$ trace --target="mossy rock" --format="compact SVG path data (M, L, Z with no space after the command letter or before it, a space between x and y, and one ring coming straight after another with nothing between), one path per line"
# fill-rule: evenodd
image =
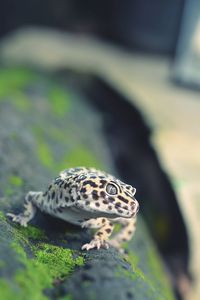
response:
M139 220L135 238L126 247L128 255L121 255L114 249L84 252L80 250L82 244L90 240L91 233L46 215L39 213L27 228L23 228L10 222L5 216L6 212L12 211L17 212L21 210L24 196L29 190L43 190L51 179L61 170L68 167L81 165L97 167L109 171L113 171L112 161L101 131L101 117L87 102L83 97L68 87L64 87L47 77L24 69L1 69L0 76L0 138L1 142L0 151L0 249L0 299L5 300L15 299L19 300L72 299L92 300L97 299L157 299L173 300L174 297L157 252L146 230L142 220Z

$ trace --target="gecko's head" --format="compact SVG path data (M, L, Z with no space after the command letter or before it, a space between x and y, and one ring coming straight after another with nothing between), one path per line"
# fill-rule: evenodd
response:
M136 194L136 189L130 185L124 183L112 176L107 174L100 175L91 173L86 175L82 176L83 180L81 182L79 193L80 199L77 203L80 207L87 211L99 216L104 216L108 217L113 218L121 217L128 218L132 217L136 215L139 209L139 205L138 201L134 198L135 192Z

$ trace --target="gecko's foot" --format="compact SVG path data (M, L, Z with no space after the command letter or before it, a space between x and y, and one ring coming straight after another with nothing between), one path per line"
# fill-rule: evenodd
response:
M108 243L104 240L98 239L95 239L91 240L91 242L83 245L81 249L83 250L87 250L87 251L91 249L96 248L99 250L101 248L103 248L108 249L109 247Z
M87 221L82 222L81 227L83 228L87 228L91 227L91 220L87 220Z
M27 227L28 220L27 217L26 217L22 214L20 214L16 215L11 213L7 213L6 215L11 218L12 221L20 224L21 226L26 227Z

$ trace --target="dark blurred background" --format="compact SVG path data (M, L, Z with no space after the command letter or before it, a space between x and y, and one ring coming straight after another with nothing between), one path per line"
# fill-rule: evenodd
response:
M118 47L125 49L124 54L131 53L134 62L128 70L129 60L122 71L124 80L130 79L129 91L132 87L134 81L141 99L136 103L143 100L150 99L150 112L156 113L152 117L160 115L155 123L159 131L163 130L173 135L164 135L163 149L167 149L170 143L173 147L168 151L170 164L185 171L178 173L180 182L175 182L174 178L168 179L165 173L161 169L154 152L150 149L146 152L142 153L141 149L147 149L150 145L150 133L140 120L140 114L126 101L126 108L123 99L114 91L110 90L110 86L105 85L97 79L89 94L104 117L105 130L109 143L111 140L112 155L119 170L122 170L121 175L131 182L131 178L142 183L141 188L143 199L150 199L150 204L146 203L146 216L147 222L150 215L149 210L150 205L153 212L157 212L151 204L155 202L156 208L163 205L165 214L169 217L171 224L170 238L157 243L164 254L175 260L173 264L177 270L177 262L183 255L184 269L188 262L189 251L186 228L191 227L191 221L184 227L181 208L180 210L174 189L178 192L186 181L182 173L187 173L190 182L191 177L188 171L190 165L196 166L197 156L192 154L195 148L192 143L198 140L195 135L198 133L197 126L192 125L197 112L195 100L200 97L195 94L185 93L183 87L189 87L199 91L200 83L200 0L194 0L112 0L108 1L76 0L17 0L1 1L0 14L0 40L15 30L31 26L52 28L64 33L73 33L78 36L91 36ZM176 158L181 157L180 152L188 152L182 150L187 145L192 147L191 153L176 165ZM173 109L173 102L177 102L177 99L182 101L180 105ZM154 173L147 172L149 162L149 169L156 168L157 177ZM143 190L145 179L149 189ZM177 90L174 83L178 83L181 88ZM120 154L115 154L117 144ZM140 179L139 172L143 167L143 172ZM197 174L196 170L192 170L191 175ZM139 59L135 53L143 54ZM151 56L149 63L145 57ZM109 114L109 120L106 124L106 118ZM164 58L160 65L159 58ZM182 140L177 142L182 133ZM149 223L150 230L152 225L151 219ZM121 59L122 66L126 60ZM164 112L172 110L173 114ZM187 157L189 163L184 165ZM170 206L167 213L166 204ZM187 125L185 119L190 119ZM160 160L164 162L164 155ZM192 189L188 189L190 196ZM143 145L144 140L148 145ZM170 183L173 182L173 190ZM153 227L152 232L156 235ZM119 65L117 71L121 70ZM184 109L182 103L186 104ZM130 73L134 69L135 73Z
M65 32L70 32L91 35L127 48L128 49L148 53L160 54L175 58L173 73L173 78L177 82L191 87L200 88L200 76L199 72L200 60L199 50L200 46L199 38L200 34L198 29L199 19L200 4L199 0L171 0L167 1L161 0L127 0L123 1L117 0L101 1L59 0L30 1L22 0L18 1L12 0L7 1L1 1L0 16L0 38L4 36L15 29L28 26L45 26L49 28L55 28Z
M53 27L64 31L68 31L93 34L104 39L109 39L121 45L125 45L131 49L160 53L169 55L173 55L175 51L177 43L177 39L180 31L180 27L184 4L184 0L150 0L125 0L95 1L89 0L85 1L75 0L48 0L40 1L36 0L32 1L20 0L18 1L12 0L1 1L0 16L0 36L2 37L11 31L22 26L33 25L40 25Z

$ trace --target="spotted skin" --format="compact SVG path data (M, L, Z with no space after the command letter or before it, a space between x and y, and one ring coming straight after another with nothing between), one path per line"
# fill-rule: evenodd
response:
M35 192L31 191L25 196L24 209L23 213L17 215L10 213L6 214L15 222L26 227L28 222L35 216L37 209L41 211L74 224L87 228L94 228L98 229L90 242L82 246L82 250L89 250L95 248L107 248L111 245L120 249L123 242L131 240L135 230L136 222L136 216L139 209L138 201L134 197L136 189L131 186L124 183L118 179L111 175L93 168L78 167L64 170L49 185L45 192ZM113 231L115 222L122 224L122 229L110 239L109 238Z

